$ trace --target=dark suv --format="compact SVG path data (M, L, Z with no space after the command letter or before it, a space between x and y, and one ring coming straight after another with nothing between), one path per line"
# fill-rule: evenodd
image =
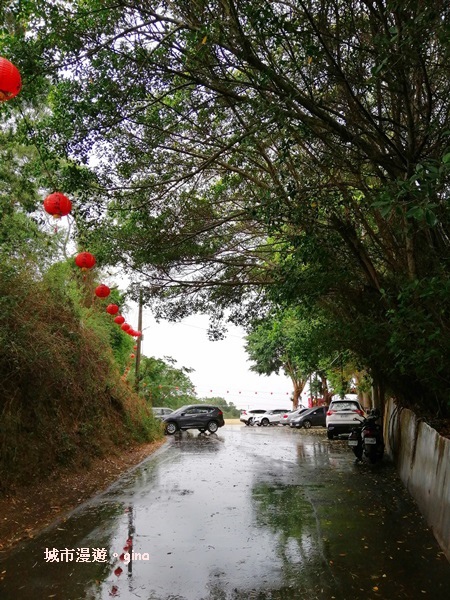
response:
M222 411L216 406L204 404L199 404L195 405L186 405L176 410L162 419L165 426L165 433L171 435L175 433L179 430L196 429L203 433L207 430L211 433L214 433L225 424Z

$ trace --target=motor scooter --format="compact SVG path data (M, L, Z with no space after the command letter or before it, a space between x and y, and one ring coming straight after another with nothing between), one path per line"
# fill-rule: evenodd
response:
M350 433L348 440L348 446L352 449L358 461L362 460L363 454L372 464L382 460L384 453L384 443L382 426L377 422L381 417L379 409L372 409L366 418L360 419L355 418L359 423Z

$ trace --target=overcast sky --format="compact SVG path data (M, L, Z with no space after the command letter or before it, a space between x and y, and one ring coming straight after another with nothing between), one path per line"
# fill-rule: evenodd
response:
M143 317L143 328L142 351L144 355L159 358L169 356L177 361L176 368L187 367L195 369L189 376L196 388L199 398L220 396L233 403L239 408L291 408L292 385L290 379L283 375L261 376L249 370L251 364L244 349L243 330L235 326L230 326L226 340L210 342L207 336L208 316L195 316L187 318L180 323L155 322L150 311L144 308ZM137 310L131 310L127 319L133 327L137 328Z

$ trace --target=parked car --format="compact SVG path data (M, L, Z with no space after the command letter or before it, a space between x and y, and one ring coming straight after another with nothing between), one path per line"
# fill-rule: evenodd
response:
M165 425L165 432L170 435L175 434L178 430L197 429L201 432L209 431L210 433L214 433L225 424L222 410L216 406L204 404L186 405L174 411L170 414L162 418Z
M327 435L328 439L332 439L336 436L342 434L349 434L351 430L354 426L358 417L364 417L365 415L362 405L360 403L356 394L346 394L343 398L338 395L333 396L328 409L326 419Z
M170 414L175 411L168 407L152 407L153 414L155 418L160 419L161 419L165 416Z
M290 425L291 421L297 417L298 417L300 413L309 409L303 406L299 406L296 410L290 411L289 412L282 415L280 422L280 424L285 425Z
M287 409L275 409L273 410L269 410L262 414L255 417L252 424L258 426L279 425L282 415L291 412Z
M317 406L301 412L298 416L291 421L290 426L292 427L299 428L303 427L307 429L311 428L313 426L319 426L326 427L326 417L328 406Z
M266 413L266 409L252 409L250 410L241 410L240 419L241 422L245 423L245 425L251 425L256 415L257 416Z

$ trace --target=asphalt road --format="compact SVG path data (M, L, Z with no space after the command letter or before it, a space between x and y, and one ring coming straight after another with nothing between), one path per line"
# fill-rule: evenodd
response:
M328 441L323 430L308 432L279 427L257 428L227 424L217 435L179 434L168 439L167 444L111 488L6 557L0 564L0 600L24 600L54 598L61 600L104 600L116 597L125 600L261 600L292 599L387 600L428 598L438 600L450 598L450 566L388 460L379 465L356 464L344 441Z

